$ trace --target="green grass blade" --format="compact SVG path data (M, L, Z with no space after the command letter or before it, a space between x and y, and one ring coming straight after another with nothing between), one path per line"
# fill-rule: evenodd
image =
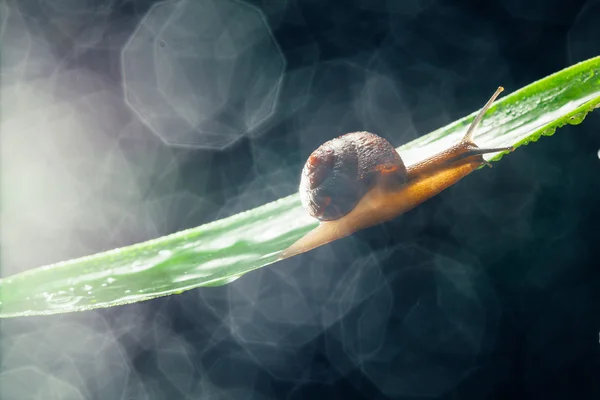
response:
M315 227L317 223L306 215L300 204L298 195L294 194L274 202L225 219L150 241L86 257L42 267L0 279L0 317L52 314L106 307L146 300L159 296L177 293L201 286L215 286L229 283L245 273L275 262L280 252ZM567 124L580 124L588 112L600 106L600 56L573 66L534 83L499 100L495 103L477 131L475 141L481 147L519 146L538 140L540 136L553 134L556 129ZM409 164L428 156L459 140L474 117L474 113L468 116L398 148L405 161ZM502 155L498 155L492 160L498 160Z

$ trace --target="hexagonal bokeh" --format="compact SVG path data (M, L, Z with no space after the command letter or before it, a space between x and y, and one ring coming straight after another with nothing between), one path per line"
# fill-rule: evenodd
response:
M6 25L9 15L10 10L6 4L2 2L1 4L0 2L0 38L2 38L5 30L6 29Z
M579 12L574 22L571 26L568 35L568 50L569 62L573 64L594 57L598 54L597 40L595 40L600 33L600 27L597 22L597 16L600 11L600 2L596 1L586 3Z
M43 20L38 25L48 43L59 43L66 40L74 45L72 51L76 53L85 49L93 47L99 44L110 29L110 24L106 23L114 7L115 0L37 0L28 3L37 3L44 16Z
M272 114L276 104L285 65L285 61L259 10L246 4L232 0L181 0L161 3L151 8L123 49L122 62L125 96L129 105L150 128L167 144L213 149L223 149L247 133L251 133Z

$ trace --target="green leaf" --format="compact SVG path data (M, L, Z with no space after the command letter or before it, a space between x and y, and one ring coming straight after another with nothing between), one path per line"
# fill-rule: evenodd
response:
M297 193L279 200L228 218L150 241L90 256L33 269L0 280L0 317L38 315L87 310L147 300L160 296L178 293L201 286L217 286L231 282L247 272L274 263L284 249L317 226L317 222L306 214L301 206ZM475 140L480 147L520 146L539 139L543 135L549 136L566 124L576 125L582 122L588 112L600 106L600 56L573 66L534 83L499 100L493 105L476 133ZM437 152L460 139L476 113L468 116L398 148L405 161L410 164ZM498 155L491 161L497 161L502 155Z

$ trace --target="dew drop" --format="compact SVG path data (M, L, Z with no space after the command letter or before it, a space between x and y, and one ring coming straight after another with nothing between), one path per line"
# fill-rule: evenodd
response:
M53 307L58 307L63 308L68 306L72 306L76 304L81 300L81 296L76 296L66 291L60 291L57 293L50 294L45 298L48 304Z
M106 280L108 284L114 283L116 280L115 278L109 277L110 278L106 278L108 279Z
M556 127L551 127L542 132L542 135L547 136L552 136L556 131Z
M586 113L584 112L580 113L579 113L572 116L567 120L568 124L573 125L578 125L585 119Z
M145 268L145 265L139 260L135 260L131 265L131 269L134 271L136 271L141 270Z
M83 290L86 291L90 291L93 287L91 285L87 285L87 284L83 286Z

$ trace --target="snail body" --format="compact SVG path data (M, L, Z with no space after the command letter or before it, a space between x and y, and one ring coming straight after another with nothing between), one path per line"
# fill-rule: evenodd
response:
M319 225L284 251L280 258L287 258L349 235L359 230L393 219L439 193L486 163L483 154L514 150L510 147L480 149L473 141L474 132L486 112L504 88L499 87L475 118L460 142L437 154L407 167L394 147L385 139L369 132L353 132L324 143L310 155L302 171L299 189L301 202L309 214L320 221Z

